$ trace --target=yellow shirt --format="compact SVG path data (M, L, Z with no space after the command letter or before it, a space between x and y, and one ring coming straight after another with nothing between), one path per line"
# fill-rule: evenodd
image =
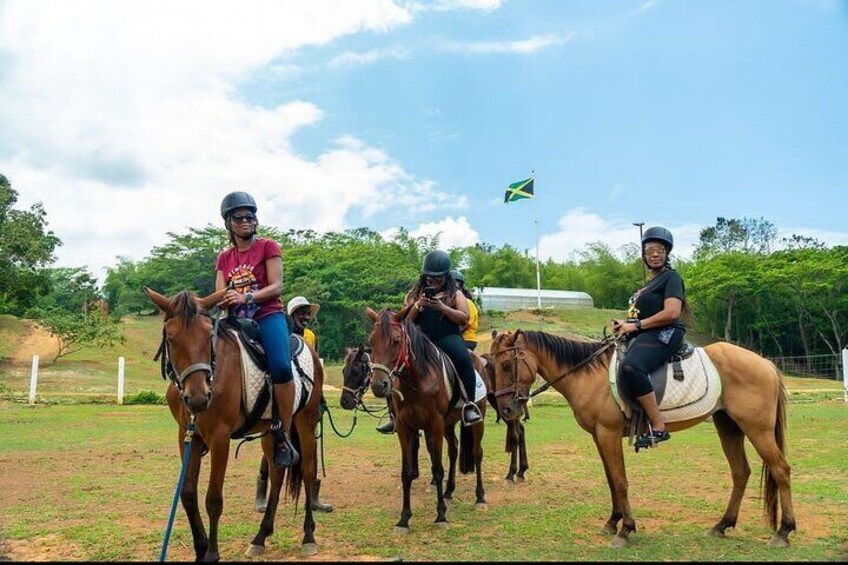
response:
M477 332L479 321L478 309L473 301L469 299L467 301L469 313L468 322L468 327L463 331L462 336L465 341L476 342L478 341L477 336Z
M303 338L306 343L310 345L314 350L316 346L316 337L314 333L308 328L304 328Z

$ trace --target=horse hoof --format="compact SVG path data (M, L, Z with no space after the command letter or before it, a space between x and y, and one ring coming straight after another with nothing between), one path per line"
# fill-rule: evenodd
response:
M524 483L526 479L522 476L516 476L514 480L516 484Z
M726 537L724 532L720 529L714 527L710 529L708 533L710 537L722 538Z
M514 480L510 479L504 479L503 484L506 487L511 487L515 485L515 484Z
M488 504L484 502L480 503L476 503L475 506L475 510L480 511L487 511L488 509Z
M318 553L318 547L317 543L303 543L301 550L301 556L310 556L314 555Z
M617 534L617 530L614 526L606 525L599 531L600 535L608 536L611 535L613 536Z
M773 535L770 540L768 544L770 547L777 548L784 548L789 546L788 540L782 537L777 535Z
M252 557L256 557L261 555L265 553L265 547L260 545L253 544L249 544L249 546L246 552L246 555Z
M610 541L610 547L617 548L623 548L629 546L629 541L627 538L617 535Z
M434 526L441 529L445 529L449 528L449 522L445 521L436 521L435 523L434 521Z
M265 512L267 507L267 503L262 503L264 504L256 504L255 507L256 512L260 513L264 513Z
M393 530L394 533L398 535L407 535L410 533L410 529L407 527L395 526Z

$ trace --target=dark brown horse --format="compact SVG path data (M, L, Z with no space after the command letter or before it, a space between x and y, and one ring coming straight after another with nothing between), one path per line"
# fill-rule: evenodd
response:
M163 346L174 373L166 397L171 413L178 424L178 442L181 458L184 450L184 441L191 416L195 416L196 432L193 436L190 460L181 498L192 531L194 548L197 560L215 561L219 560L218 543L218 525L223 509L223 488L228 461L231 436L247 421L242 400L242 369L239 345L230 332L221 327L214 333L215 326L207 310L219 302L226 290L219 291L205 298L198 298L185 290L170 299L145 287L146 296L164 313ZM302 550L304 554L314 554L317 550L311 504L314 458L303 456L299 464L287 471L271 465L271 488L267 506L259 530L248 548L248 554L253 556L263 553L265 539L273 533L275 515L284 478L289 497L297 504L301 487L305 483L306 502ZM317 356L311 349L314 371L314 387L308 403L293 418L291 440L301 454L313 453L323 380L323 371ZM210 519L208 538L198 506L198 479L202 458L207 448L211 458L211 472L206 497L206 508ZM273 435L267 434L262 439L262 448L267 458L273 458ZM261 433L269 428L271 420L260 420L248 433Z
M423 430L431 462L431 467L437 493L437 525L447 525L445 498L450 500L455 489L456 460L459 456L460 473L466 474L476 470L476 508L485 508L482 468L484 421L471 427L462 427L459 451L454 428L461 416L461 409L452 406L444 376L445 370L452 371L453 366L448 357L440 350L410 321L397 321L395 312L384 310L378 313L369 308L365 311L374 323L369 338L372 351L372 392L379 398L390 398L395 416L396 430L402 453L403 510L395 531L408 534L411 515L410 492L412 481L418 477L417 439L419 430ZM447 482L443 491L444 469L442 461L443 437L448 441L449 469ZM482 398L476 405L485 418L486 399Z
M603 347L601 342L578 341L542 332L518 330L497 336L489 351L494 355L498 404L505 417L519 418L537 372L567 399L579 425L592 436L601 457L612 499L612 512L603 529L604 533L613 534L612 546L625 546L636 525L630 508L622 442L625 428L624 417L611 392L607 370L613 349L608 349L591 359ZM790 469L785 454L786 394L780 373L771 362L752 352L731 344L718 342L703 349L718 370L722 385L722 395L712 413L690 420L667 423L667 429L673 432L691 427L711 416L730 466L733 488L726 512L710 531L713 536L724 537L726 529L735 526L750 472L744 446L746 436L764 462L761 485L766 515L772 528L776 530L770 541L773 546L787 546L790 532L796 528L790 489ZM777 529L778 501L783 513Z

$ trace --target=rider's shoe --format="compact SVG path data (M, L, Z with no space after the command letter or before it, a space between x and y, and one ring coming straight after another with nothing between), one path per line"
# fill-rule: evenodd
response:
M288 433L281 428L274 431L275 447L273 462L277 467L290 467L296 465L299 461L299 454L291 442Z
M638 448L646 448L653 447L660 442L670 440L670 433L666 430L656 431L658 430L654 430L649 434L643 434L638 437L634 445Z
M395 433L395 425L394 418L390 417L387 422L375 428L379 432L385 434L391 434Z
M464 426L471 426L480 423L483 419L478 407L476 404L469 402L463 406L462 413L462 418Z

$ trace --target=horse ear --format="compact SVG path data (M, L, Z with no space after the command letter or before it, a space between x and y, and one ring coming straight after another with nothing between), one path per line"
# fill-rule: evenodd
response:
M362 343L361 342L358 346L357 350L357 354L360 355L364 352L364 344Z
M150 301L154 303L162 312L167 312L169 303L170 302L168 298L158 293L147 287L144 287L144 291Z
M376 322L379 316L378 313L369 307L366 307L366 313L368 316L372 321L372 322Z
M208 310L219 303L222 300L228 289L224 288L207 296L208 297L200 298L199 297L198 302L203 309Z

